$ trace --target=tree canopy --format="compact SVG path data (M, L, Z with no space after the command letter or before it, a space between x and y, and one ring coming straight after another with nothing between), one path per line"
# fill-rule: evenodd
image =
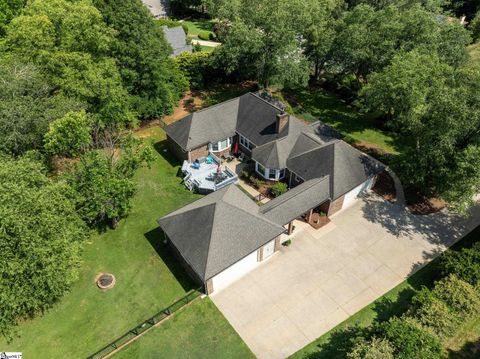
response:
M170 46L166 41L161 27L156 25L148 10L140 0L94 0L94 4L100 11L107 25L116 31L109 54L116 59L124 86L132 97L132 103L134 111L145 119L156 117L169 113L188 86L187 81L169 56L171 50Z
M86 227L76 212L74 205L70 198L72 193L70 188L63 182L53 182L46 177L45 172L40 164L28 158L14 159L2 156L0 160L0 250L2 254L0 260L0 267L2 274L0 285L0 333L7 336L18 319L33 315L47 308L66 292L77 277L77 268L79 263L81 243L86 237Z

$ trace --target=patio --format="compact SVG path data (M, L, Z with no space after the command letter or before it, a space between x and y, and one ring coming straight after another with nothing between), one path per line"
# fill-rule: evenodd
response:
M238 182L238 176L236 173L226 166L222 166L222 160L210 152L207 157L200 158L193 162L184 161L182 168L182 172L184 175L184 185L190 190L198 190L199 192L206 193L213 192L230 184Z

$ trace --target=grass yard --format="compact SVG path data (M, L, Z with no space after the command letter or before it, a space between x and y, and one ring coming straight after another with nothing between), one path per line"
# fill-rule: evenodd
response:
M241 358L254 358L253 354L244 342L240 341L235 331L223 317L209 298L199 299L180 311L173 318L163 323L159 328L154 328L114 356L115 359L130 358L220 358L224 359Z
M381 149L386 152L393 154L397 154L401 149L400 145L393 135L379 129L373 118L360 113L349 107L334 95L320 88L316 89L312 89L308 88L300 88L290 91L285 91L284 96L291 106L294 114L298 117L311 122L319 120L330 125L342 133L349 140Z
M435 259L392 290L352 316L327 333L317 339L290 357L296 359L304 358L315 359L344 359L344 354L337 351L338 347L348 339L348 334L342 331L346 328L356 326L367 327L375 321L384 321L395 315L399 316L407 310L415 290L419 289L423 286L431 286L437 277L437 267L438 259ZM467 355L473 342L478 342L480 338L480 318L473 318L472 323L466 323L459 334L444 345L451 351L450 357L461 358L474 358ZM457 250L464 247L469 247L475 242L480 240L480 226L479 226L448 250Z
M198 197L185 189L176 175L179 163L163 152L164 131L158 128L150 128L137 134L142 137L149 137L157 150L155 160L150 169L146 168L140 170L136 177L138 184L138 192L133 201L133 208L128 218L121 221L117 229L94 235L85 247L78 280L68 294L42 316L19 324L17 335L9 345L1 337L0 348L4 351L22 351L26 358L82 358L94 352L131 328L182 296L194 285L162 242L155 219L192 201ZM214 306L200 305L194 315L203 316L195 320L207 322L198 333L190 322L180 322L184 327L174 329L189 334L181 338L179 348L196 351L200 350L196 345L203 347L195 338L200 335L218 335L219 341L216 345L219 352L223 350L229 351L233 341L242 346L241 340ZM103 292L96 288L94 281L96 274L103 271L113 273L116 277L116 285L113 289ZM224 337L228 338L229 346L223 347ZM189 347L181 341L191 341ZM225 328L220 332L215 331L219 327Z
M192 19L190 20L185 20L181 22L186 25L187 25L188 29L188 37L191 38L198 39L198 34L199 34L203 32L213 33L213 28L214 22L213 20L205 19Z

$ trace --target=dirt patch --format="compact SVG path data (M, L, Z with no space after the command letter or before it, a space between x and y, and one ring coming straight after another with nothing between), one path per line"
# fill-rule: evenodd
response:
M163 122L168 125L176 121L201 108L203 103L201 96L197 93L192 92L188 92L178 103L174 110L172 114L164 117L162 119Z
M417 215L425 215L438 212L439 211L446 207L446 202L441 199L434 197L428 196L418 189L413 187L405 187L404 190L407 206L411 213Z
M352 145L359 150L372 156L372 157L379 158L389 155L390 154L377 145L369 143L364 141L360 141L360 142L353 143Z
M372 190L377 194L386 200L392 203L396 201L396 191L394 181L390 175L387 171L383 171L383 172L379 174Z

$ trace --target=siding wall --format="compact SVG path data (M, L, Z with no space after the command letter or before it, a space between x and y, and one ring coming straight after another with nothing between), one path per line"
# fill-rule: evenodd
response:
M183 151L181 147L170 137L167 134L167 146L168 148L178 160L182 161L188 159L188 152Z

